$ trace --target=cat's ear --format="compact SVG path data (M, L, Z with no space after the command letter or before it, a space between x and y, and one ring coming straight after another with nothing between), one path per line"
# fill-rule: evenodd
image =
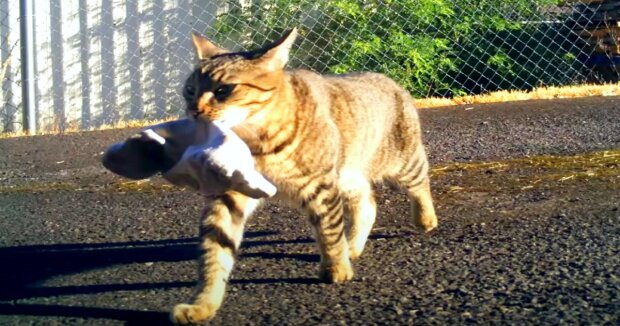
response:
M195 32L192 32L192 39L196 52L197 56L199 60L205 60L219 54L226 53L227 51L220 48L203 36Z
M280 39L271 44L261 50L265 54L261 55L261 59L264 63L268 70L276 70L283 69L285 65L289 59L289 55L291 48L295 41L298 34L297 28L293 28L293 29L284 34Z

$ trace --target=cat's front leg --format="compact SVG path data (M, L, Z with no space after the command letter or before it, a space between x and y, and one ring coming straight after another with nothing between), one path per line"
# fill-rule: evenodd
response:
M336 283L347 281L353 279L353 271L349 256L349 249L345 233L343 199L341 193L335 186L327 187L323 184L317 186L313 194L304 204L310 215L310 220L321 256L321 260L319 278L327 282Z
M201 322L212 318L221 305L225 294L226 284L233 266L235 253L239 248L242 238L245 223L247 219L259 204L259 200L249 198L236 192L229 192L224 195L208 201L207 205L202 214L200 223L199 268L199 281L192 304L179 304L174 307L171 313L171 321L177 324L189 324Z

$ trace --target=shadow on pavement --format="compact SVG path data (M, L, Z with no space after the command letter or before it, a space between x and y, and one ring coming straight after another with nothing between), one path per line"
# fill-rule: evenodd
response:
M66 244L12 247L0 249L0 259L6 268L0 269L0 300L11 300L36 296L44 296L70 294L74 291L78 293L91 293L109 286L114 289L115 285L99 285L75 286L52 288L38 288L37 285L54 276L72 274L115 265L161 261L179 261L195 259L196 255L196 239L180 239L176 240L165 240L136 242L89 244ZM120 287L133 285L116 285Z
M136 290L188 286L185 282L176 282L160 284L154 283L95 285L55 287L37 287L37 285L54 276L72 274L117 265L152 262L167 262L191 260L197 258L197 238L192 238L129 242L115 243L37 245L0 248L0 260L6 268L0 269L0 300L11 300L32 297L91 293L122 290ZM259 231L257 232L246 232L245 237L251 239L272 235L276 233L269 231ZM249 240L249 246L269 245L271 241Z
M0 248L0 259L6 268L0 269L0 300L5 301L37 297L44 297L68 295L89 294L114 291L132 291L186 287L193 287L195 282L174 282L119 284L85 285L50 287L38 287L44 281L54 276L78 273L89 270L124 264L169 261L195 260L197 253L197 239L193 238L113 243L37 245ZM167 313L161 312L53 305L0 303L0 315L58 316L88 318L102 318L126 321L129 325L169 325ZM272 235L277 233L268 231L246 232L243 247L269 246L276 244L301 243L312 243L313 239L305 238L290 240L258 240L258 238ZM280 283L299 284L319 284L320 280L313 278L258 278L230 280L230 284L276 284ZM293 259L308 262L319 262L319 254L257 252L241 254L241 257L254 257L266 259ZM391 235L372 235L372 239L400 237Z
M101 318L125 321L127 325L172 325L168 317L168 313L162 312L143 311L105 308L87 307L78 307L54 305L26 304L13 305L9 304L0 304L0 315L20 315L43 316L77 317L80 318Z

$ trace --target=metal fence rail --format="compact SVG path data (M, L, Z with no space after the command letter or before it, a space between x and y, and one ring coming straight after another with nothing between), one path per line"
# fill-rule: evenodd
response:
M0 0L0 50L2 89L0 96L0 132L21 131L23 118L19 16L20 2L32 5L34 10L34 79L36 124L39 130L62 132L69 129L89 129L125 120L165 118L182 114L183 101L178 92L194 61L190 32L198 30L228 49L238 50L262 45L292 26L300 27L301 37L296 46L290 66L336 73L367 70L383 72L396 79L416 97L465 95L505 89L527 89L544 85L561 85L618 80L620 28L620 2L615 0L588 0L574 1L540 0L253 0L216 1L212 0L107 0L97 1L75 0Z
M19 24L18 20L19 14L19 8L15 7L7 1L0 1L0 78L1 82L0 113L0 131L13 131L21 126L20 116L21 98L20 51Z

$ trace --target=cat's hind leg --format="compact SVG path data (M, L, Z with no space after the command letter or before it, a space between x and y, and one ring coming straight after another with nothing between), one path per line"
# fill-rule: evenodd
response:
M429 176L428 177L429 166L424 147L420 145L417 149L415 154L405 166L401 170L397 179L398 184L406 191L411 201L410 206L411 213L415 225L425 231L429 231L437 227L438 223L432 199Z
M259 200L249 198L236 192L229 192L222 196L210 201L203 212L200 223L199 266L199 281L192 304L179 304L174 307L170 316L173 323L178 324L192 324L201 322L212 318L221 305L225 294L226 284L234 264L234 257L240 246L246 220L259 204Z
M411 202L411 214L416 226L427 232L437 227L438 223L432 199L429 177L426 177L422 184L407 189Z
M339 181L339 186L344 197L347 210L350 216L350 229L348 237L349 251L350 259L354 260L360 257L364 249L367 240L376 219L376 203L370 182L361 172L355 173L345 171L341 173Z

